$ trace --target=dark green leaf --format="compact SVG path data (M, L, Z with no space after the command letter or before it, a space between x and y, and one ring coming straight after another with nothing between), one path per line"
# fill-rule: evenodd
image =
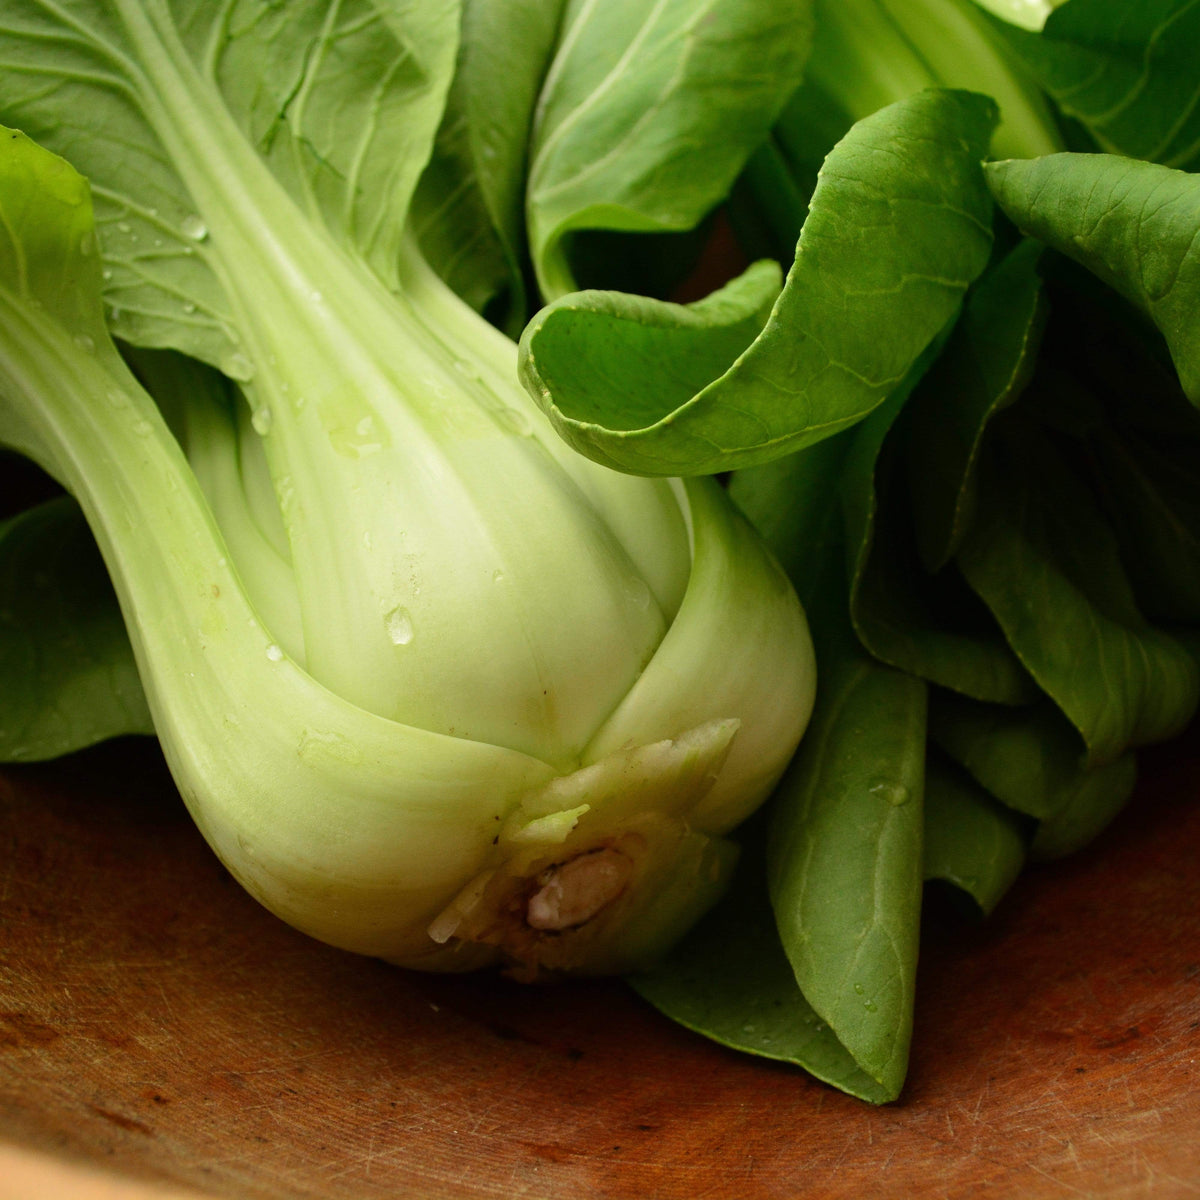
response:
M864 647L880 660L925 679L981 699L1020 704L1037 692L1035 686L991 619L952 570L935 577L925 571L918 560L905 488L887 482L894 456L879 457L887 433L904 400L903 388L853 431L853 445L840 483L846 523L851 619Z
M1021 661L1082 734L1093 763L1111 762L1127 748L1169 737L1187 725L1200 693L1200 674L1193 659L1172 637L1148 623L1138 610L1113 537L1092 497L1044 432L1009 412L1002 438L993 439L981 463L978 513L957 560L968 582L990 608Z
M894 1094L863 1071L803 997L781 945L766 890L760 845L747 849L728 896L659 965L629 980L640 994L672 1020L728 1047L763 1057L794 1063L823 1081L866 1101L881 1103L894 1098Z
M949 883L969 895L983 915L989 914L1015 881L1025 862L1026 850L1021 825L1012 812L997 803L967 775L935 753L927 759L925 783L924 878Z
M153 734L152 723L117 601L98 551L76 502L61 496L0 524L0 761L30 761L54 758L121 734Z
M1123 438L1110 431L1094 439L1099 471L1109 486L1110 503L1107 510L1142 609L1154 620L1200 624L1200 440L1169 444L1127 433Z
M1200 79L1196 65L1200 60L1200 9L1190 0L1072 0L1051 12L1040 34L1014 28L1001 22L995 23L1021 58L1065 112L1082 123L1107 151L1183 167L1194 165L1200 155Z
M1111 155L1062 154L1027 162L1013 161L988 165L987 177L1000 206L1024 232L1041 240L1084 265L1145 311L1165 336L1186 394L1200 406L1200 335L1195 317L1200 304L1200 177Z
M857 1063L891 1098L898 1094L905 1076L911 1034L921 892L922 797L925 750L926 687L917 679L883 666L857 651L851 633L818 620L813 626L820 648L820 693L811 726L773 804L767 873L781 940L804 997Z
M952 559L970 521L974 489L973 468L989 419L1016 400L1032 373L1045 324L1046 306L1036 268L1041 248L1034 242L1024 242L983 275L969 296L962 315L942 354L916 389L906 412L909 480L920 555L928 571L938 571Z
M990 794L1009 808L1038 820L1033 849L1035 857L1056 857L1079 848L1104 828L1130 797L1137 776L1133 752L1127 752L1110 762L1089 768L1083 739L1050 702L1018 709L976 703L944 693L935 693L930 706L930 739L955 760Z

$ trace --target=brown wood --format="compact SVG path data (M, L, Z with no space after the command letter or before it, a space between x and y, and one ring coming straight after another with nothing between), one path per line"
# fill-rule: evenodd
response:
M1153 754L1135 804L1094 847L1064 864L1032 870L984 927L968 926L942 910L927 920L911 1078L902 1102L880 1110L849 1099L791 1069L734 1055L670 1025L615 981L530 989L489 978L425 978L321 947L275 922L230 880L195 833L154 751L145 744L121 743L56 764L0 771L0 1139L66 1162L102 1163L129 1178L242 1198L548 1198L989 1197L1190 1197L1200 1194L1200 875L1200 736Z

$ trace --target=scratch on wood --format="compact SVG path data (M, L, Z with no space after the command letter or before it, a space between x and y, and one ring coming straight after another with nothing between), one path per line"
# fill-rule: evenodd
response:
M136 1132L148 1137L154 1137L155 1133L149 1126L138 1120L96 1105L88 1104L87 1108L101 1118L129 1132Z

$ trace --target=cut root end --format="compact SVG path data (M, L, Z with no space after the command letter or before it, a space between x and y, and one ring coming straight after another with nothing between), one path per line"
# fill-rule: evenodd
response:
M548 868L537 877L539 888L527 901L525 919L530 928L543 931L560 931L584 924L622 894L632 874L634 864L624 853L612 847L603 847L582 854L565 862Z

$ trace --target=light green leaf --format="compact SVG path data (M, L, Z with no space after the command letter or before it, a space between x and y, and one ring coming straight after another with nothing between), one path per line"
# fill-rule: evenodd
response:
M1195 67L1200 58L1200 8L1191 0L1070 0L1049 14L1039 34L996 22L1014 49L1064 111L1084 124L1106 151L1177 166L1195 165L1200 154L1200 78Z
M778 0L770 5L731 0L568 0L560 42L538 104L528 179L527 213L533 259L543 295L552 298L574 290L564 239L571 231L592 228L640 231L689 229L723 198L744 163L764 136L799 78L811 37L811 0Z
M1164 167L1109 155L1064 154L1031 161L990 164L986 175L996 199L1009 217L1025 232L1078 261L1145 311L1165 336L1186 394L1200 406L1200 338L1195 315L1200 304L1200 177Z
M152 734L154 730L116 597L84 518L74 500L61 496L0 524L0 761L32 761L57 757L121 734Z
M880 1084L889 1099L899 1094L906 1071L911 1034L922 878L922 805L925 747L926 686L919 680L881 665L856 650L850 632L814 620L821 685L812 724L774 800L768 851L768 879L781 940L803 996L861 1069Z
M1083 736L1092 764L1114 761L1129 747L1168 738L1186 726L1200 697L1200 673L1194 660L1175 639L1148 623L1138 610L1113 537L1090 496L1046 435L1029 421L1014 423L1015 411L1006 415L1004 437L993 439L981 464L978 516L956 559L969 583L991 609L1020 660Z
M1050 13L1067 0L974 0L979 7L1020 28L1037 31L1041 29Z
M68 11L29 0L12 0L0 32L0 117L68 160L92 182L111 328L132 344L173 347L236 373L238 346L230 331L231 309L209 235L215 222L205 215L206 201L232 169L251 181L268 168L241 148L243 129L298 208L322 222L333 238L359 253L385 282L393 282L412 189L429 153L450 77L457 38L457 5L448 0L399 7L379 0L347 0L331 5L276 5L268 0L241 0L211 7L84 0Z
M989 914L1015 881L1025 863L1026 851L1021 825L1012 812L999 805L964 773L935 753L926 762L925 789L924 870L926 880L939 880L957 887L974 901L982 915Z
M100 299L101 271L87 183L64 161L47 154L20 132L0 128L4 191L0 201L0 326L8 328L12 346L30 337L25 325L28 310L51 313L69 332L73 349L108 363L119 356L109 340ZM30 458L62 484L67 472L46 440L44 431L31 420L24 406L0 392L0 443ZM0 354L0 378L9 368L19 374L23 369Z
M858 124L828 158L784 288L761 334L734 358L700 357L709 338L684 308L611 293L583 293L562 298L537 315L522 337L522 379L567 441L582 453L616 469L645 474L704 474L764 462L820 440L860 420L892 392L956 311L966 288L985 266L991 244L990 207L979 169L996 112L991 100L966 93L930 91L903 101ZM645 348L652 343L662 349L655 363Z

